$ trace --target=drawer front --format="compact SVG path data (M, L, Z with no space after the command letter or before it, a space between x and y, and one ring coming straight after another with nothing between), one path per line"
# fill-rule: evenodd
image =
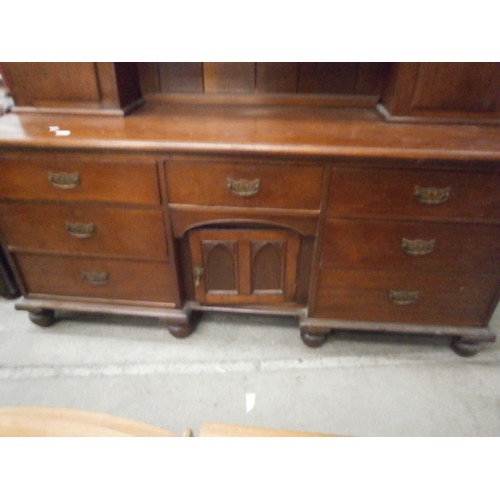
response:
M408 274L379 272L323 269L320 273L315 317L332 318L341 320L407 323L460 326L486 326L499 283L498 277L489 275L477 275Z
M153 161L124 159L123 160L87 159L65 155L53 154L0 158L0 199L48 200L71 201L97 201L152 205L159 205L160 198L155 165Z
M412 271L435 271L500 273L500 225L442 223L436 222L404 222L376 221L360 219L331 219L326 221L322 264L328 266L370 269L398 269Z
M91 207L84 205L74 206L46 204L0 203L0 229L9 248L15 250L21 249L43 251L69 252L83 254L104 254L163 260L167 257L167 251L162 212L160 209L125 209L110 207Z
M177 296L173 270L169 265L164 263L121 261L100 259L52 256L17 254L15 257L20 268L28 293L28 298L32 294L45 294L135 301L168 303L172 304L177 302Z
M363 170L333 170L331 179L330 200L328 212L330 216L347 217L359 216L435 218L459 218L482 219L492 221L500 221L500 172L484 173L473 173L453 171L432 171L369 169Z
M319 210L320 205L323 168L316 166L307 166L265 165L259 164L216 161L186 160L174 160L166 163L166 173L169 203L219 206L274 208Z

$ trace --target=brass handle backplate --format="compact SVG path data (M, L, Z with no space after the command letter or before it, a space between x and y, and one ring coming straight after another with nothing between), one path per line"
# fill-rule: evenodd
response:
M414 195L419 203L429 205L433 205L445 203L449 198L451 191L451 187L437 188L439 187L424 187L416 185L414 188Z
M227 178L226 184L229 191L233 194L237 196L244 197L248 197L253 196L259 192L260 188L260 179L242 179L234 180L236 179Z
M82 279L88 283L94 286L99 286L108 283L109 277L107 272L82 271L81 274Z
M66 229L70 235L76 238L81 239L86 239L92 237L95 232L95 224L91 223L86 224L80 223L74 223L66 222L65 225Z
M197 266L193 269L194 281L195 287L196 287L200 286L202 278L204 273L204 269L202 267L198 266Z
M48 172L48 179L52 186L59 189L74 189L79 185L80 181L80 173L55 172Z
M389 290L389 300L397 305L409 305L414 303L418 300L419 296L419 291L394 290Z
M421 256L430 254L434 250L436 239L427 240L423 240L419 239L411 240L406 238L402 238L401 243L401 247L403 252L408 255L413 256Z

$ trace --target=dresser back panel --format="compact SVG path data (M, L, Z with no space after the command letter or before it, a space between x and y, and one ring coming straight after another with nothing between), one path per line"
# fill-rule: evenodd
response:
M334 63L292 62L288 63L270 62L221 63L207 62L193 62L189 63L139 63L139 71L143 92L168 93L224 93L269 94L277 93L296 94L329 94L352 95L380 95L390 64L386 63L363 63L351 62Z

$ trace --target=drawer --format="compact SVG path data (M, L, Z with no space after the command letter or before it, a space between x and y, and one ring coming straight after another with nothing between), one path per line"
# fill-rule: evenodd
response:
M160 199L155 162L147 160L124 159L107 160L91 156L75 156L63 154L34 154L32 155L0 158L0 199L48 200L71 201L96 201L151 205L159 205Z
M435 271L500 273L500 226L468 223L412 222L399 222L358 219L330 219L326 221L322 261L322 265L328 266L370 269L398 269L412 271Z
M176 271L164 263L124 261L71 257L16 254L15 258L20 268L29 295L34 294L43 294L150 302L177 303L177 294L174 276Z
M356 321L409 323L460 326L485 326L489 318L499 283L498 277L490 275L476 275L418 274L386 272L323 269L320 273L317 300L314 317Z
M166 173L169 203L197 205L297 209L318 210L320 206L323 174L323 166L304 166L277 164L248 163L223 161L181 160L166 161Z
M481 172L415 170L363 169L333 169L328 212L329 216L348 217L367 216L371 217L430 218L459 218L482 219L492 221L500 221L500 171L486 173Z
M111 254L148 259L164 260L167 256L167 250L162 211L158 209L125 209L107 206L93 207L85 205L5 203L0 203L0 229L9 248L45 251L66 252L82 254Z

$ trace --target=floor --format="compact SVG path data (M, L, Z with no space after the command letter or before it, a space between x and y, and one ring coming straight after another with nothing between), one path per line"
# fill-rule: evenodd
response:
M300 340L296 319L216 313L205 313L192 336L182 340L173 337L155 319L64 313L53 327L43 329L31 323L26 312L14 311L14 302L0 298L0 406L49 406L93 410L143 421L180 434L189 426L197 435L203 421L358 436L500 436L500 342L484 344L482 351L474 358L462 358L453 353L446 338L341 332L334 335L319 349L306 348ZM500 307L492 320L492 327L500 333Z

